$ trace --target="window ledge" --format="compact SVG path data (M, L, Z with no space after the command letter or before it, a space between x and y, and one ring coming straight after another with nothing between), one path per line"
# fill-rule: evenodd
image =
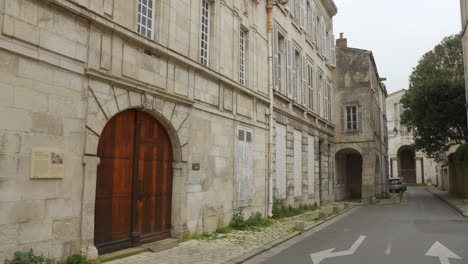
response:
M297 21L296 22L296 18L292 18L291 21L293 25L300 34L302 34L302 30Z
M274 91L274 95L285 101L289 103L293 102L292 101L287 95L285 95L282 93L276 90Z
M313 40L310 36L306 34L306 42L310 45L312 49L313 49L317 48L315 46L315 44Z

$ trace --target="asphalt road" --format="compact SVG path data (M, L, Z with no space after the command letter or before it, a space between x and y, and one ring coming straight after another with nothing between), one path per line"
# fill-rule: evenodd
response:
M319 231L306 233L290 241L252 259L245 263L290 264L298 264L302 263L313 264L391 264L399 263L406 264L468 264L468 220L427 191L421 187L413 187L408 189L408 203L399 205L363 206ZM316 261L313 262L310 254L335 248L335 250L313 255ZM442 256L442 260L438 257L424 255L434 246L429 255ZM336 257L327 258L320 261L320 256L332 256ZM447 258L457 256L462 259Z

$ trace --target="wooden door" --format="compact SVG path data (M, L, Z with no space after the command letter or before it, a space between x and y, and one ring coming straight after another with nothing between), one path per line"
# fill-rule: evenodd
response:
M110 120L102 132L98 147L98 154L100 161L97 172L95 215L95 244L100 254L125 248L167 237L170 233L170 214L172 191L172 151L169 136L160 123L148 113L135 110L128 110L117 115Z
M137 121L137 144L136 149L138 153L138 183L139 187L138 200L138 229L140 236L140 242L145 243L170 237L171 215L172 181L172 148L169 137L166 131L159 122L152 122L155 118L146 112L138 112Z
M415 152L411 149L405 149L401 151L400 156L400 173L401 171L400 177L403 177L407 183L410 183L415 184L416 182L416 169Z

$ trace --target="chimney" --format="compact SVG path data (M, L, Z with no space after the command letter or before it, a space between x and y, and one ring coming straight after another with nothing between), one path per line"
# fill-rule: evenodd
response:
M336 40L336 46L345 47L347 47L347 38L344 38L344 33L340 33L340 38Z

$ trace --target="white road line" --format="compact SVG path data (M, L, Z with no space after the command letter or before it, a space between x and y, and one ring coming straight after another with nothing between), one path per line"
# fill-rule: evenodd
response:
M385 253L386 255L390 255L391 253L392 247L392 243L390 240L387 244L387 249L386 247Z

